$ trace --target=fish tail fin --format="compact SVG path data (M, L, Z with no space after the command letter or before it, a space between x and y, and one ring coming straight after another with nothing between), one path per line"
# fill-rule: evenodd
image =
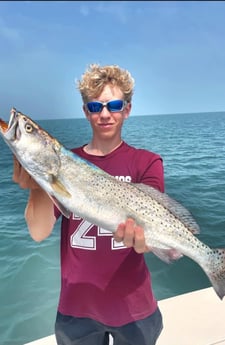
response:
M208 269L205 270L206 273L208 277L211 282L214 289L216 293L219 297L222 300L225 295L225 249L212 249L210 254L210 258Z

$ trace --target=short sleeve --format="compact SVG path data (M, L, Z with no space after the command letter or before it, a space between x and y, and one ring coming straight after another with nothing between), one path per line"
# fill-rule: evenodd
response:
M157 189L163 193L165 188L164 183L164 172L163 161L161 156L152 152L145 150L139 149L136 153L136 157L134 163L136 165L137 173L137 183L143 183L151 186Z

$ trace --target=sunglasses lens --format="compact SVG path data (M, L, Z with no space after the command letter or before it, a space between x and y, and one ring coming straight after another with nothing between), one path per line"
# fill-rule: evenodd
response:
M123 109L124 105L124 101L122 100L111 100L113 101L109 101L107 104L107 107L110 112L114 112L121 111Z
M106 106L109 112L117 112L122 111L124 107L126 104L126 102L122 100L113 100L106 103L96 102L98 101L89 102L86 104L87 108L90 113L100 113L102 110L104 106Z
M97 113L101 112L103 108L103 104L99 102L88 102L86 105L88 109L89 112L92 113Z

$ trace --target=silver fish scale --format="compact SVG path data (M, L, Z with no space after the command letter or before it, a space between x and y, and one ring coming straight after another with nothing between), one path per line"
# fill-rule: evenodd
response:
M91 171L88 173L92 192L92 198L97 197L96 202L99 203L105 202L104 210L109 209L112 213L112 218L113 216L115 206L117 211L125 214L125 218L132 217L136 222L144 227L146 240L147 245L163 249L169 249L174 248L196 259L195 249L198 249L198 259L200 260L201 254L205 254L205 250L211 250L206 245L193 236L187 227L169 211L143 191L140 190L130 183L122 182L103 174L99 175L96 171ZM90 175L93 175L91 180ZM126 183L126 188L123 184ZM104 212L102 216L104 219Z
M138 189L133 185L129 183L119 181L107 174L99 173L98 169L93 169L92 167L84 165L85 166L80 165L80 170L79 177L77 176L74 180L78 189L85 185L85 191L87 199L94 199L97 204L104 204L104 210L108 209L112 217L115 213L115 210L123 215L121 221L128 217L134 218L138 224L142 225L147 229L151 229L149 238L153 238L161 236L162 230L172 234L176 233L179 235L180 230L186 230L189 235L189 232L177 218L161 205L147 194L145 192ZM157 227L153 225L157 223ZM104 212L102 216L104 219ZM78 169L73 170L79 170L79 166Z

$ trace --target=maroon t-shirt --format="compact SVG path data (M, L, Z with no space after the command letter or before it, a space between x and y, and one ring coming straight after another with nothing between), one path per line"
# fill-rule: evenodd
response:
M137 254L133 248L127 248L121 243L115 242L111 232L102 229L79 217L74 214L68 219L62 216L61 237L61 289L58 309L62 314L93 319L109 326L120 326L149 316L156 310L157 302L154 297L151 284L151 278L143 254ZM119 180L135 183L144 183L152 186L163 192L164 188L164 178L162 158L158 155L149 151L132 147L123 142L117 149L105 156L96 156L85 153L82 147L71 150L96 165ZM60 213L55 207L55 215L59 218Z

